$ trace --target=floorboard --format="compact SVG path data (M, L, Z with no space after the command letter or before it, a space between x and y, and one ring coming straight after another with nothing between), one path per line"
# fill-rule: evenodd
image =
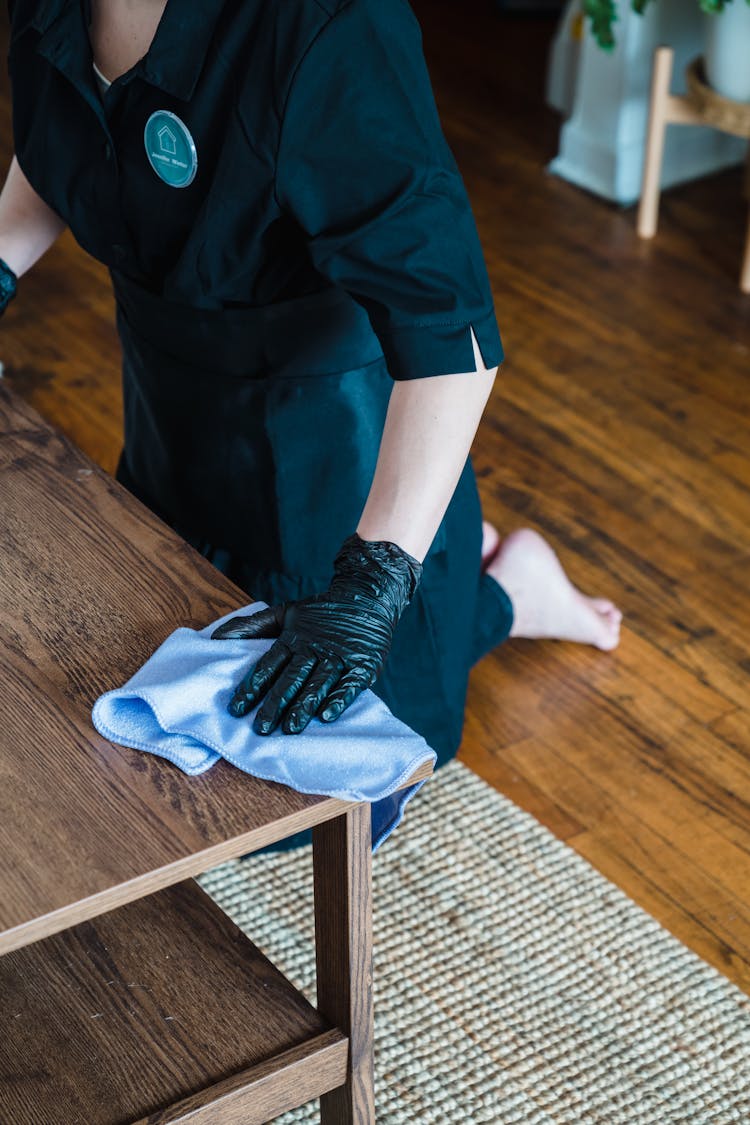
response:
M544 104L544 77L553 19L502 16L488 0L414 0L441 118L469 191L488 265L507 357L473 448L485 513L505 532L520 525L534 526L550 539L577 584L618 601L625 615L622 645L612 655L557 642L510 641L473 670L461 760L550 828L680 938L744 989L750 989L750 300L738 293L737 280L747 210L739 167L669 191L663 197L659 234L651 243L636 238L634 209L614 207L547 173L556 149L559 120ZM27 277L3 324L1 356L9 383L111 473L123 434L117 344L107 272L65 236ZM11 158L7 79L0 85L0 157Z

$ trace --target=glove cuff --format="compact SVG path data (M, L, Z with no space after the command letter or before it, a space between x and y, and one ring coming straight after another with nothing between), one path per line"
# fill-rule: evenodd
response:
M392 542L363 540L356 531L344 541L334 561L335 576L362 584L366 592L373 597L391 596L395 603L393 607L398 617L411 599L422 577L423 567L419 561Z

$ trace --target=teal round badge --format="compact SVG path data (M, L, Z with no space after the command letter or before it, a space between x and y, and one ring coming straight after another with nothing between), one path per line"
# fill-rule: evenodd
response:
M157 110L148 118L144 131L144 143L149 163L161 180L170 186L180 188L188 186L195 177L197 169L197 151L192 137L187 127L175 114L165 110Z

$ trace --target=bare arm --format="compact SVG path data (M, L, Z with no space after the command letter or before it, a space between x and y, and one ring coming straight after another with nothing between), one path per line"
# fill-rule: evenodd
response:
M495 379L498 368L485 369L472 331L477 371L395 382L391 395L374 478L357 530L362 539L393 541L418 560L423 561L455 489Z
M229 705L230 714L241 718L265 696L252 725L257 734L268 734L281 722L285 733L300 733L317 713L326 722L335 720L378 675L389 652L391 635L419 577L413 558L422 563L457 484L498 369L486 369L474 338L475 371L396 381L392 389L373 482L356 532L343 543L335 560L335 576L327 593L273 606L252 615L230 618L211 635L217 639L278 638L240 682ZM382 543L397 544L412 560Z
M49 248L64 230L66 223L42 200L29 183L14 156L0 196L0 256L19 277L29 269Z

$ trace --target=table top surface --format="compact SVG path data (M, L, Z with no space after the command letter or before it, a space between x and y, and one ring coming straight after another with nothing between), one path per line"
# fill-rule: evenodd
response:
M125 682L177 626L200 627L252 600L14 394L0 384L0 931L0 953L21 946L345 811L351 804L333 798L301 794L285 786L248 776L221 760L203 775L189 776L163 758L112 744L97 733L90 720L93 703L101 693ZM417 771L411 781L430 774L430 769Z

